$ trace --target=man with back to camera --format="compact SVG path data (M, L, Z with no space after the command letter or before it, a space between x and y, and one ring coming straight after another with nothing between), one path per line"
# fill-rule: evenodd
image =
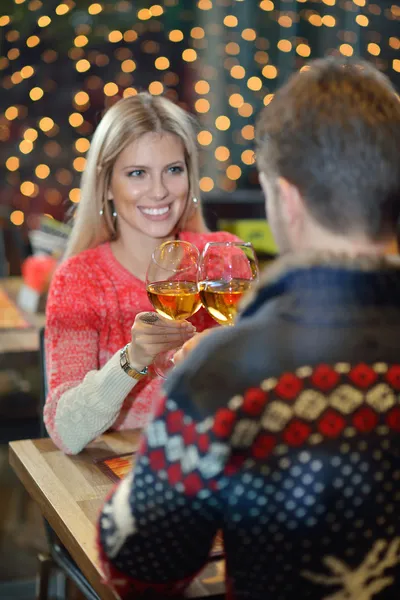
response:
M276 599L395 600L400 586L400 526L397 518L400 498L400 456L398 452L400 372L400 263L396 256L396 232L400 209L400 102L388 79L367 63L329 58L308 63L309 68L292 76L260 114L256 129L256 156L270 224L282 255L264 274L234 327L219 329L208 334L170 376L165 385L166 397L154 410L154 417L143 437L134 472L118 486L104 506L99 523L99 547L107 581L124 597L134 593L169 595L180 593L206 563L217 530L224 531L227 596L236 599Z

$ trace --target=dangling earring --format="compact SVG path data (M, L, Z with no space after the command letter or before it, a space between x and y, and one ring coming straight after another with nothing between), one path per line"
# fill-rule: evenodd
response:
M115 239L117 234L117 213L112 199L108 199L108 204L111 204L110 208L106 210L105 203L99 212L100 216L105 218L105 222L106 226L109 230L113 240ZM112 220L109 216L111 211Z
M114 206L113 204L112 211L112 217L115 218L118 216ZM99 210L99 215L102 216L104 215L104 208L101 208L100 212ZM109 201L112 202L112 200Z
M109 204L111 209L111 213L114 220L114 227L115 225L117 216L118 216L116 211L113 199L109 199Z
M199 202L197 198L198 197L194 197L193 196L192 201L195 206L196 208Z
M111 210L112 218L112 225L113 229L112 236L113 234L113 239L115 239L117 235L117 211L116 211L114 203L112 199L109 200Z

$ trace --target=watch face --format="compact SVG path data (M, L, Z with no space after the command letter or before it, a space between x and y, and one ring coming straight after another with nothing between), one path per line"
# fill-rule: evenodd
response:
M149 369L145 366L143 370L139 371L131 367L129 361L126 347L121 350L120 357L120 364L122 369L131 377L138 380L145 376Z
M121 352L120 359L120 363L122 368L125 370L129 368L129 364L127 354L125 347Z

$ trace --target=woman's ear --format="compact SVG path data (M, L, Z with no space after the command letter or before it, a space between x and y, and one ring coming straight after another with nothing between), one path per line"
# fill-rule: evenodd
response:
M111 183L112 171L111 173L107 173L107 176L105 177L104 184L107 190L107 196L106 196L108 201L113 200L113 195Z
M258 178L259 176L259 181L264 194L264 197L267 198L268 192L268 181L266 176L264 172L263 171L259 171Z

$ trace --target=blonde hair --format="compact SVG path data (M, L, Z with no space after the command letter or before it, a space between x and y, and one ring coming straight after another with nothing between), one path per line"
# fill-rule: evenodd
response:
M86 249L95 247L102 243L116 238L118 234L114 221L110 204L107 197L113 167L118 156L128 145L148 132L171 133L178 136L183 143L189 182L189 190L186 208L177 226L178 230L202 232L207 230L199 203L193 203L192 198L200 200L198 156L195 131L192 117L182 109L167 99L144 92L137 95L120 100L106 111L93 136L90 149L88 153L86 167L82 177L80 201L74 213L73 227L69 239L64 258L71 257Z

